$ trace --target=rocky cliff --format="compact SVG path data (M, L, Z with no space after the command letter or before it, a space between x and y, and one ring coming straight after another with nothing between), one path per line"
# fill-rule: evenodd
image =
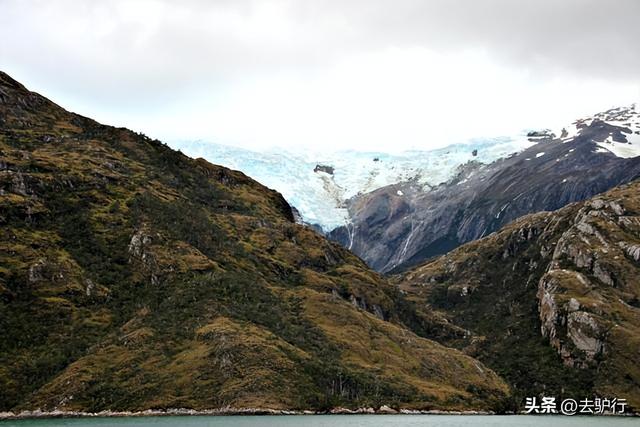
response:
M480 359L510 382L516 402L524 397L542 394L576 398L592 396L626 398L636 410L640 407L640 291L640 181L634 181L584 202L570 205L560 210L526 216L482 239L467 244L395 278L409 298L424 309L423 318L442 343L455 346Z

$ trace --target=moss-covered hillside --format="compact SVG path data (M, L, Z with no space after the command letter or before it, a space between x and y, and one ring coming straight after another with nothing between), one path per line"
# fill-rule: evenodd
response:
M490 366L512 385L514 405L522 404L525 397L539 395L578 398L592 397L625 398L636 411L640 408L640 182L635 181L588 200L556 211L530 215L516 221L484 239L470 243L394 279L422 311L422 319L441 343L458 347Z
M128 130L110 127L68 112L0 72L0 410L40 409L47 410L140 410L150 408L192 408L245 407L314 409L387 405L412 408L489 409L507 392L505 382L473 358L413 334L406 326L418 318L398 291L359 259L309 229L294 223L290 207L280 195L237 172L187 157L154 140Z

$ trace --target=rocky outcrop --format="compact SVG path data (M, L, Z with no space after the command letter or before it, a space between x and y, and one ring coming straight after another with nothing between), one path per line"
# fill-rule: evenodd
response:
M314 167L314 172L323 172L333 176L334 173L334 167L328 165L324 165L318 164Z
M568 296L563 284L571 281L575 278L565 279L566 275L573 276L588 289L590 285L588 280L579 273L569 270L550 270L540 281L537 295L538 299L542 336L548 339L550 343L560 355L567 366L579 368L592 367L597 358L604 357L606 334L606 328L596 319L595 315L587 311L582 311L584 308L576 298Z
M638 280L634 276L635 244L640 229L629 224L629 218L636 218L624 208L625 200L621 198L612 200L598 197L587 202L579 209L570 226L556 242L548 271L540 280L538 295L542 333L562 356L566 364L576 367L590 367L594 361L605 356L607 333L614 321L602 316L602 307L611 292L634 293ZM590 301L595 294L601 296L601 304L580 304L585 295L590 295ZM625 228L619 226L627 222Z
M574 311L568 314L567 321L567 336L578 350L583 352L587 360L591 361L597 356L604 354L604 343L602 333L602 328L596 321L592 315L584 311Z

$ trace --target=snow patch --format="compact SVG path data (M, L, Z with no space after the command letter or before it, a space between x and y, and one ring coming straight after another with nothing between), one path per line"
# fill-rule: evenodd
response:
M498 219L499 219L500 216L507 207L509 204L510 203L506 203L500 210L496 215L495 218Z
M612 126L618 127L621 134L623 134L627 142L621 141L614 141L613 136L613 132L607 136L604 141L596 141L599 148L594 152L599 153L603 153L608 152L622 158L628 158L640 156L640 114L636 103L628 107L618 107L596 114L591 117L578 120L572 124L568 131L567 137L562 139L562 142L566 142L580 134L582 128L589 126L596 120L602 121Z
M599 148L595 151L599 153L606 152L612 153L618 157L625 158L630 158L640 156L640 135L634 133L640 129L640 119L637 122L627 121L623 123L619 121L614 121L608 122L616 126L623 127L622 133L623 133L627 142L615 141L612 134L609 134L605 140L600 142L596 142Z
M596 152L610 152L618 157L625 158L631 158L635 157L640 156L640 144L635 145L627 143L612 142L605 141L596 144L600 147L599 150L605 150L601 151L596 150Z

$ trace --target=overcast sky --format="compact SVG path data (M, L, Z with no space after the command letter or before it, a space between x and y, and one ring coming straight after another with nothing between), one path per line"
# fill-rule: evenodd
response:
M163 140L200 139L255 148L273 146L319 149L347 148L392 151L403 149L438 147L472 137L508 135L524 128L555 127L583 115L640 100L640 0L273 0L252 1L246 0L114 0L92 1L50 0L0 0L0 68L28 86L71 110L109 124L125 126Z

